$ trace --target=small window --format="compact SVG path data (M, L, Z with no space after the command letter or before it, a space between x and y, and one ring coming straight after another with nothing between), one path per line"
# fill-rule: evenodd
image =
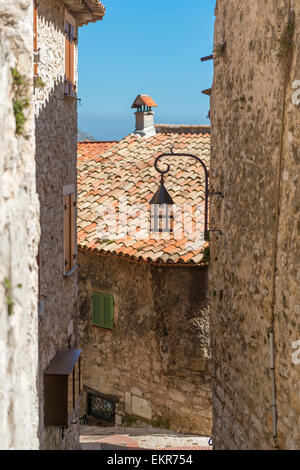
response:
M96 395L88 393L87 398L87 414L90 416L98 419L108 423L115 423L115 402L110 400L104 396Z
M64 187L64 274L71 272L76 265L77 252L76 239L76 202L75 198L74 185Z
M113 295L103 294L97 293L93 293L92 297L93 321L93 325L105 329L113 330L114 324L114 299Z

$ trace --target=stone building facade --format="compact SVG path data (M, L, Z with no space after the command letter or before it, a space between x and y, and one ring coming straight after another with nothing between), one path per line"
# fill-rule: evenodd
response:
M300 245L300 195L299 191L300 145L300 3L296 0L271 0L254 2L217 0L214 48L215 70L211 101L212 139L211 144L211 183L214 190L224 193L224 199L215 198L211 208L211 225L221 230L223 234L211 236L210 305L213 367L213 428L214 444L217 449L299 449L300 445Z
M73 424L63 431L60 426L50 426L45 424L45 401L44 374L58 351L72 349L77 349L77 270L76 247L76 158L77 132L77 57L78 27L89 22L101 19L105 12L103 5L97 0L78 1L64 0L39 0L34 25L36 33L34 44L36 60L34 71L35 94L36 178L40 204L41 239L39 249L39 406L40 424L39 428L40 448L45 449L79 449L79 425L77 420L80 404L76 403Z
M97 423L88 404L88 395L98 395L116 402L114 424L126 426L151 426L187 433L211 435L211 394L209 333L207 303L207 267L159 267L146 263L139 264L114 257L102 256L79 249L80 274L79 278L80 332L80 345L82 349L85 396L83 403L90 423ZM92 297L94 292L106 293L114 296L114 330L102 329L93 325L93 312Z
M182 432L211 435L211 411L210 354L207 297L207 267L204 255L203 220L204 192L202 167L191 158L188 162L176 154L165 160L171 166L165 184L174 202L174 224L172 233L156 233L150 230L151 211L149 202L157 190L159 176L154 166L154 157L172 148L194 154L203 159L209 167L210 143L210 129L206 126L190 126L154 125L153 112L147 108L155 103L147 95L139 95L146 104L146 110L141 106L137 113L138 124L145 123L146 128L141 133L141 125L136 126L137 131L118 142L83 142L78 145L78 200L79 330L80 346L83 350L83 382L86 395L86 410L90 424L96 419L104 424L144 426L150 425ZM102 413L112 409L109 419Z
M37 373L38 337L37 308L38 272L36 262L39 238L39 208L35 182L34 137L34 123L32 81L32 0L10 0L0 3L0 191L0 377L0 449L38 449L38 398L36 385ZM15 104L16 100L22 102L22 108L17 116ZM25 122L19 128L21 111Z

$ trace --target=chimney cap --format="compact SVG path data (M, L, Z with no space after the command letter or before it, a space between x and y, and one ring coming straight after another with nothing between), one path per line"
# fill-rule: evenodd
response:
M147 95L142 94L138 95L134 102L132 106L132 109L141 107L142 106L153 107L157 107L158 106L152 98L148 95Z

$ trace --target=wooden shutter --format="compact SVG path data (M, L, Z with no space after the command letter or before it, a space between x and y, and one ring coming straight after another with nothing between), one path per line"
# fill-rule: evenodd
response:
M71 96L75 96L74 77L75 73L74 72L74 68L75 56L74 58L75 50L74 43L75 39L74 28L71 24L70 26L70 59L69 57L70 70L69 75L70 73L70 94Z
M113 329L113 298L112 296L104 295L103 298L103 322L104 328L111 329Z
M70 195L66 195L64 198L64 245L65 267L65 272L66 272L70 271L72 266L71 261L71 226L70 222L71 218L71 212Z
M65 90L65 94L69 95L70 93L70 24L67 22L65 22Z
M38 49L37 29L38 22L37 19L38 14L37 13L38 9L38 5L37 0L34 0L33 3L33 31L34 35L33 48L35 53L37 53ZM38 65L35 61L34 66L34 74L37 75L38 73Z
M72 96L76 96L75 83L75 28L67 20L65 23L65 94Z
M77 242L76 237L76 208L75 195L73 192L70 196L70 247L71 265L71 269L75 266L76 262L77 247L76 242Z
M74 192L64 196L64 245L65 267L65 274L69 271L75 266L76 262L77 255L76 224L76 205L75 196Z
M101 295L99 294L94 293L92 297L93 305L93 324L97 326L101 327Z
M114 323L114 313L113 311L114 307L113 300L113 296L103 294L93 293L92 299L93 309L93 325L106 329L113 329Z

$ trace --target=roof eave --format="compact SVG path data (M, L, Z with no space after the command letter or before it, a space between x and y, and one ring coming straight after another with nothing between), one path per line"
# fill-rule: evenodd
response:
M105 14L105 7L100 0L63 0L68 10L74 15L77 20L78 26L82 26L90 23L94 23L100 20L102 20Z
M132 262L139 264L150 265L160 267L167 267L188 268L203 267L207 266L203 259L201 261L195 262L193 260L185 261L181 258L177 258L179 259L174 261L172 258L166 259L159 258L155 260L149 257L147 258L140 255L138 257L134 255L129 255L122 252L108 251L102 249L92 248L79 244L78 245L78 249L82 251L98 255L98 256L109 257L126 260Z

